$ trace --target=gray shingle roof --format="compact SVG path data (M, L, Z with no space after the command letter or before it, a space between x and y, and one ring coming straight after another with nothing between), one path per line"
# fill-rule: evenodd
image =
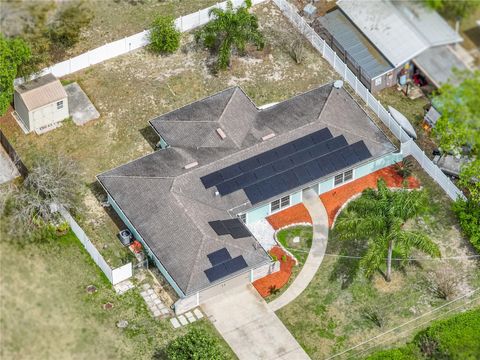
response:
M199 178L215 171L326 127L336 136L343 134L351 144L362 139L374 158L395 151L394 147L344 89L336 89L328 84L285 101L266 109L260 110L252 103L240 88L228 89L202 100L190 104L150 121L151 125L172 147L158 151L99 175L98 179L118 205L184 293L189 295L210 285L204 271L211 266L206 255L225 246L233 258L242 254L249 266L245 271L270 261L269 257L253 237L234 239L229 235L218 236L209 225L209 221L231 218L252 207L242 189L226 196L216 196L214 187L206 190ZM218 127L222 128L227 136L223 141L215 131ZM197 161L199 166L186 170L184 165ZM263 142L261 137L273 132L276 136Z

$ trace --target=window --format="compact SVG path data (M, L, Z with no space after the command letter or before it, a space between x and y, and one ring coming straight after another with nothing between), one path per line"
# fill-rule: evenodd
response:
M280 199L280 206L281 208L288 207L290 204L290 196L287 196Z
M349 170L344 173L344 181L348 181L352 179L353 177L353 170Z
M63 107L63 99L62 101L58 101L56 104L57 110L62 109Z
M337 186L345 182L353 179L353 169L352 169L340 174L339 174L334 177L334 186Z
M271 212L277 211L278 210L289 206L290 204L290 195L283 197L272 202L271 203Z
M339 174L335 176L334 181L334 185L336 186L342 183L343 183L343 173L341 174Z
M239 214L238 216L241 221L242 221L245 225L247 220L246 217L246 213L242 213L244 214Z
M271 203L271 212L275 211L280 209L280 200L276 200L272 202Z

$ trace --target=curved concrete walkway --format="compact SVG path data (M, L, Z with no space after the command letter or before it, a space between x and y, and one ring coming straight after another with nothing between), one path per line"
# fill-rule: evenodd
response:
M312 219L313 225L313 234L312 245L305 263L302 269L293 282L283 294L273 301L268 304L273 311L277 311L292 301L302 293L312 280L324 258L325 253L328 240L328 216L325 208L319 197L314 190L310 189L303 192L303 202L309 213Z

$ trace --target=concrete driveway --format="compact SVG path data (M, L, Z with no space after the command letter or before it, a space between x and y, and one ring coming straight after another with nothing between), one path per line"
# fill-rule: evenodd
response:
M224 293L209 300L202 306L203 310L240 360L267 360L280 359L299 360L310 359L288 330L257 292L251 285L228 290Z

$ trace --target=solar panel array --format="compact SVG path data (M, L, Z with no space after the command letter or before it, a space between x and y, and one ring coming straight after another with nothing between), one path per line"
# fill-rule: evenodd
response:
M219 236L230 234L234 239L242 238L251 236L251 234L246 227L243 222L239 219L229 219L223 220L210 221L209 224L215 232Z
M242 188L252 204L261 202L332 173L346 168L371 157L371 154L362 140L349 146L343 134L334 138L327 127L318 131L253 157L247 159L202 177L201 180L206 189L215 186L222 196L232 193Z
M212 267L204 271L209 281L212 282L227 276L249 266L241 255L232 259L231 256L226 248L221 249L207 255L212 265Z

